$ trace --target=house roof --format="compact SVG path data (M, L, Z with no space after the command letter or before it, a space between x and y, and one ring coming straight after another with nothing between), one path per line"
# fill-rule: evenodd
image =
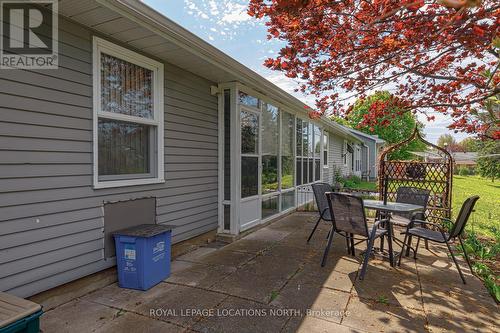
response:
M432 159L441 159L442 157L442 156L435 152L429 151L418 152L411 151L410 153L416 156Z
M277 101L283 106L298 113L307 114L307 105L298 99L226 54L142 2L137 0L61 0L59 6L59 13L112 39L118 40L136 50L147 53L159 59L191 72L215 83L239 82L252 89ZM341 136L355 141L359 140L342 126L322 117L321 122L332 129Z
M455 163L458 164L476 164L477 159L479 155L475 152L466 152L468 153L460 152L452 152L451 154ZM429 151L417 152L410 152L414 155L429 159L430 160L439 160L443 158L443 156L433 151Z
M478 153L476 152L453 152L452 155L455 161L455 163L461 163L468 162L469 164L476 163L478 157Z
M354 129L345 127L347 128L350 132L358 136L374 141L377 143L381 144L386 142L386 141L378 137L378 135L370 135Z

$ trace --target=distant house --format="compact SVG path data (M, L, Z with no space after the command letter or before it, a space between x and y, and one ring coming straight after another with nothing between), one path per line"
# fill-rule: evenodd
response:
M472 168L476 166L478 157L478 153L476 152L454 152L452 154L454 161L456 167L465 167Z
M365 178L371 180L376 180L378 173L378 156L381 150L385 144L385 140L381 139L376 135L370 135L359 131L354 129L349 128L349 131L361 140L362 140L363 144L361 146L361 175Z
M453 158L455 167L467 167L471 168L476 166L477 162L478 156L477 152L452 152L451 154ZM412 154L421 158L425 161L430 162L438 162L442 160L443 156L435 151L428 150L423 152L412 152Z
M373 178L376 174L376 155L380 141L347 129L325 118L310 119L303 103L238 62L139 1L131 0L60 0L59 5L59 68L42 70L0 70L0 290L21 296L29 296L113 266L116 261L111 232L126 227L145 223L174 224L173 240L176 244L192 238L207 239L215 234L235 236L246 230L294 210L301 204L296 193L318 181L333 182L334 169L340 169L344 175L361 173L369 167Z

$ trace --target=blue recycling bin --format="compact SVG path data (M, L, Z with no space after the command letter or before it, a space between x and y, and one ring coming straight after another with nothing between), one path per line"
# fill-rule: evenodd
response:
M119 286L123 288L146 290L157 284L170 276L171 241L171 231L172 227L167 225L145 224L130 228L114 232L113 235L115 240L117 264Z

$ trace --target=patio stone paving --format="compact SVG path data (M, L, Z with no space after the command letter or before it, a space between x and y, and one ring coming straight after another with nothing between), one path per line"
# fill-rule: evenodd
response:
M429 252L422 246L416 259L404 257L401 267L391 268L387 260L371 258L364 281L358 280L358 272L362 261L361 252L366 244L357 245L357 257L347 256L345 239L336 234L325 268L320 266L329 226L322 221L309 245L305 243L317 219L317 214L295 213L277 221L233 243L218 249L207 245L173 260L171 277L145 292L119 288L115 283L46 312L41 318L42 332L267 332L500 332L500 310L480 281L467 270L463 259L459 259L467 279L467 285L462 284L457 271L447 256L445 249L432 245Z

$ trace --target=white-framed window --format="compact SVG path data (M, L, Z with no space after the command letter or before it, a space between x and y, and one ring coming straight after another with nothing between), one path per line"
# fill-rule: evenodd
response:
M93 157L94 188L102 188L160 183L164 182L163 101L163 64L132 51L97 37L93 37L93 88L94 96L93 113Z
M329 145L329 136L327 131L323 131L323 137L322 135L323 141L323 166L324 168L328 168L328 163Z
M321 180L321 128L315 124L297 117L296 128L296 185L306 185Z

